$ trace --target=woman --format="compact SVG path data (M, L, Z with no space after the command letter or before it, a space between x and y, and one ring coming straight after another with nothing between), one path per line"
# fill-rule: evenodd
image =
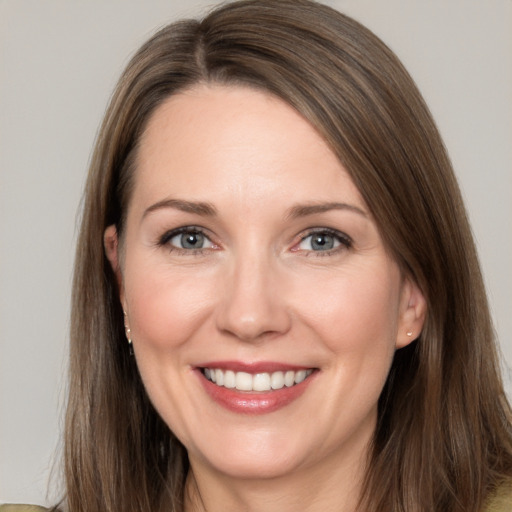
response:
M240 510L461 511L502 510L511 502L512 457L510 411L502 389L489 314L475 250L457 184L435 125L412 80L389 49L361 25L325 6L303 1L253 1L226 4L199 22L186 20L163 29L142 47L129 64L116 89L99 136L88 179L74 281L70 383L65 446L66 506L72 511Z

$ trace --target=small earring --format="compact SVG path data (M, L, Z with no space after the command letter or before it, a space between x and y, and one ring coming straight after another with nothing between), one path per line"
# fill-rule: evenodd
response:
M124 322L126 338L127 338L128 342L131 346L132 343L131 334L131 329L128 327L127 322L127 315L126 311L123 310L124 316Z
M406 333L408 337L412 337L413 333L412 331L409 331Z

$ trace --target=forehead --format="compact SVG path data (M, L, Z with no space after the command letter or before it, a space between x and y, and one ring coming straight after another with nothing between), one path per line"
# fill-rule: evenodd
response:
M242 86L200 85L170 97L154 111L140 142L136 165L135 191L151 200L167 191L172 194L200 196L204 198L223 191L249 198L262 199L271 192L284 197L283 192L297 193L301 190L311 195L318 195L318 200L340 200L335 195L341 192L362 203L361 198L349 175L321 136L300 114L285 102L266 92Z

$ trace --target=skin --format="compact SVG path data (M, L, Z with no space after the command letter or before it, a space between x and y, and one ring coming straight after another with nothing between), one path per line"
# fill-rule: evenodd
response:
M187 510L227 511L356 510L369 445L376 423L378 398L387 377L394 352L417 337L424 323L425 301L417 286L402 274L384 246L375 223L349 175L314 128L287 104L268 94L240 86L201 85L169 98L153 115L141 140L134 186L123 240L118 240L114 225L105 230L105 248L120 283L120 295L144 386L159 413L187 449L192 467L187 482ZM219 405L205 392L196 369L201 362L227 360L247 363L269 361L316 369L301 397L271 413L254 415L236 413ZM181 237L171 231L185 226L200 227L206 236L203 249L180 249ZM322 251L312 245L310 232L329 228L342 238L322 238L334 242L334 248ZM216 213L182 210L182 203L162 203L169 199L208 204ZM349 205L317 211L297 209L297 205L335 204Z

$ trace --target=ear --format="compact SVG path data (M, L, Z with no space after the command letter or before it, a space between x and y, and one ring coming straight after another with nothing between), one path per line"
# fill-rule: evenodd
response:
M124 294L121 270L120 264L119 243L116 226L114 225L109 225L104 232L104 248L107 258L110 263L116 278L120 293L120 299L124 308Z
M419 337L423 328L427 311L427 306L425 298L422 292L416 283L406 276L403 281L401 293L400 311L396 344L397 349L404 347Z

